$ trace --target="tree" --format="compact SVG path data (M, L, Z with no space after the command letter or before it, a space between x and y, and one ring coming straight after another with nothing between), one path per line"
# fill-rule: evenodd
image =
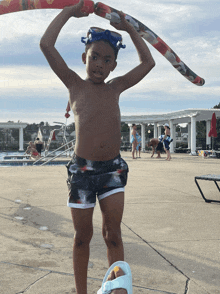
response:
M218 104L213 107L215 109L220 109L220 101Z
M129 125L123 122L121 124L121 132L129 132L130 131L128 126Z

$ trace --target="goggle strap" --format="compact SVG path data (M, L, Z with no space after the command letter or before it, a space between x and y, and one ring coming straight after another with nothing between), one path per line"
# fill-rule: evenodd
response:
M95 41L103 40L105 39L111 42L111 43L115 48L119 50L121 48L126 48L126 45L121 44L122 38L120 35L117 37L112 35L110 31L108 30L106 30L102 32L97 32L93 29L90 29L88 33L88 37L81 37L81 42L86 43L84 44L89 44Z

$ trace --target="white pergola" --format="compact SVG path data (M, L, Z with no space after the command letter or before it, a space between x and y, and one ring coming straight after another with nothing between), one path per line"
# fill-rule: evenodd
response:
M206 121L206 144L209 145L211 144L211 139L208 135L211 125L211 118L214 111L216 115L216 118L220 118L220 109L186 109L188 110L183 110L167 113L162 114L146 115L122 116L120 121L127 123L130 127L130 134L132 129L131 125L134 123L141 125L141 133L145 135L145 126L149 124L154 124L154 137L156 138L160 136L162 127L165 123L169 123L171 132L171 136L173 140L173 145L172 143L169 150L173 153L176 145L175 138L176 125L184 123L188 124L188 148L191 149L191 154L196 156L196 121ZM142 136L142 149L144 152L145 146L145 136Z
M19 129L19 151L23 151L24 150L23 143L24 142L23 139L23 129L28 125L27 123L17 122L18 123L12 122L8 122L6 123L0 123L0 128L7 129L15 129L13 128Z

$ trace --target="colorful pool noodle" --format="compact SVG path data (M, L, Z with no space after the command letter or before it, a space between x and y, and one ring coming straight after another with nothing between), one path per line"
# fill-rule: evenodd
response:
M193 72L178 56L163 40L145 25L136 19L129 15L125 14L125 18L131 23L140 35L143 38L147 41L156 49L171 63L173 67L177 70L186 78L191 82L196 85L201 86L205 84L205 80ZM62 9L66 6L78 4L79 0L0 0L0 15L3 14L20 11L36 9ZM96 3L90 0L84 0L84 7L82 8L82 12L93 13L108 20L112 22L120 22L120 18L117 10L107 5L100 2Z
M70 6L79 3L79 0L0 0L0 15L15 12L37 9L62 9L66 6ZM94 12L94 2L90 0L85 0L84 2L84 6L82 10L83 12L92 13Z
M176 53L158 36L151 30L145 25L136 19L129 15L125 15L125 17L134 27L141 36L143 38L147 41L156 49L171 63L173 67L177 70L186 78L191 82L196 85L200 86L204 85L205 81L204 79L200 77L196 74L182 61L180 59ZM120 22L120 18L118 14L119 11L100 2L99 2L95 4L95 14L107 19L112 22Z

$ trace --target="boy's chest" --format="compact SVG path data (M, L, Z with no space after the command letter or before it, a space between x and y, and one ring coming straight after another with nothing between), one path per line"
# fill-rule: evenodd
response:
M117 110L118 104L118 98L115 92L108 88L107 87L102 89L101 88L98 90L91 87L86 89L82 89L79 93L75 93L72 105L72 109L75 115L81 115L81 114L89 116L93 116L97 114L97 113L101 113L105 114L109 112L115 111L116 108Z

